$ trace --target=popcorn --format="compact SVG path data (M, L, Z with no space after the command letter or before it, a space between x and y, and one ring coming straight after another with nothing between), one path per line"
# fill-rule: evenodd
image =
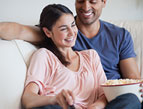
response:
M138 83L143 82L143 80L131 79L116 79L114 80L106 80L108 81L104 84L102 85L118 85L125 84Z

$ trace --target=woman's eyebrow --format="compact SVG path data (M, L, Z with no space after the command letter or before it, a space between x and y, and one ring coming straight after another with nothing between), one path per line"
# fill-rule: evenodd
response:
M62 25L57 28L67 27L67 25ZM75 21L74 21L70 24L75 24Z
M75 21L73 21L72 24L75 24Z
M57 28L67 27L67 25L62 25Z

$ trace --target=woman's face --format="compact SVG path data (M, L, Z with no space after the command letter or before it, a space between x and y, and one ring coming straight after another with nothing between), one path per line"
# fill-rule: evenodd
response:
M72 47L76 44L75 43L77 36L77 30L78 32L75 22L74 17L70 14L63 14L57 21L54 26L53 26L51 31L50 32L50 37L58 48Z

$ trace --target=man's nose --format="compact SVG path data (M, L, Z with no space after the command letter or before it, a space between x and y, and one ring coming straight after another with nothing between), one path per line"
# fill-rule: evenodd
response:
M88 0L85 0L83 4L81 5L83 5L82 8L86 13L90 8L90 4Z

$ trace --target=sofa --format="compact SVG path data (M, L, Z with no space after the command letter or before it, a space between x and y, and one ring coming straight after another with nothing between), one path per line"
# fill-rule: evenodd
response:
M21 97L23 92L25 79L26 77L26 73L30 60L30 58L32 54L36 49L37 51L37 47L25 41L21 40L11 40L9 41L0 39L0 109L22 109L21 104ZM119 26L124 27L131 33L133 41L134 41L134 48L137 55L136 60L137 63L140 71L141 72L141 76L143 79L143 21L109 21Z

